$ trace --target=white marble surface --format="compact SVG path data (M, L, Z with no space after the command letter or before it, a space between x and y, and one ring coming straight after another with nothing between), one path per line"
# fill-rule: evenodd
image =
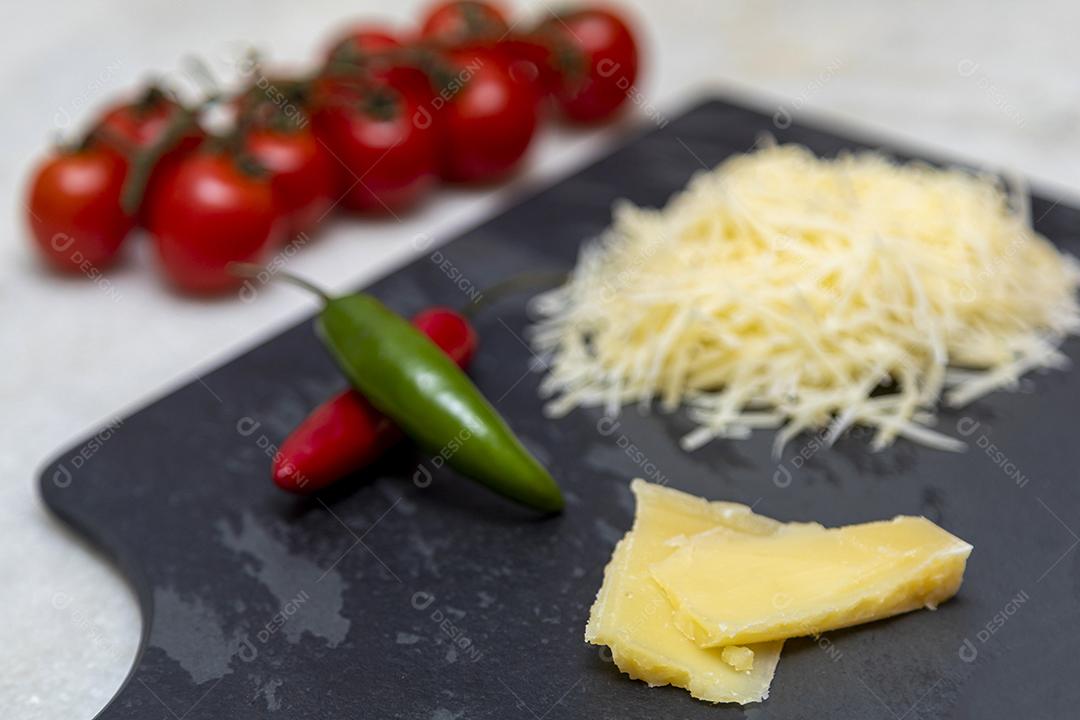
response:
M5 99L0 184L6 232L0 238L0 287L4 370L0 375L0 405L6 414L0 439L0 570L6 592L0 635L0 707L8 718L90 718L105 704L128 672L139 639L140 619L132 595L114 570L46 514L36 494L35 472L52 452L84 433L216 364L311 310L303 296L288 292L265 292L254 303L189 301L166 292L152 273L145 246L136 242L125 265L109 276L110 292L92 283L57 279L40 270L25 241L22 200L27 166L58 128L83 115L98 101L154 70L174 73L184 54L221 58L243 42L269 49L274 59L303 62L342 18L380 15L403 23L415 14L419 2L244 0L233 2L150 0L4 3L0 82ZM650 51L645 96L663 114L710 87L744 95L766 108L813 115L995 168L1020 171L1061 195L1080 196L1080 80L1075 32L1080 25L1080 4L1060 0L1036 3L818 1L810 3L635 0ZM387 272L417 252L410 240L423 231L443 240L494 211L523 186L553 180L601 153L614 141L611 131L570 134L549 131L540 139L527 172L512 186L483 192L446 192L401 224L340 222L291 261L292 268L332 288L344 288ZM543 3L520 1L522 12L546 13Z

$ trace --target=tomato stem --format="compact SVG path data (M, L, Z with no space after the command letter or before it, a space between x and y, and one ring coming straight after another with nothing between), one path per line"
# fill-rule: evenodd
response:
M146 89L133 105L133 112L139 115L144 115L151 112L165 101L171 99L156 80L147 85Z
M200 58L196 56L187 56L184 63L187 67L189 76L191 76L201 88L205 96L210 97L216 96L221 94L221 89L220 85L206 63Z
M372 118L382 121L388 121L394 119L402 109L399 95L391 89L382 87L376 87L368 92L367 97L362 100L362 110Z
M82 148L85 149L95 140L99 140L108 146L118 151L127 158L132 158L137 154L138 150L136 145L112 128L105 125L102 125L88 134L83 142Z
M194 124L194 112L181 105L179 111L170 120L160 138L142 152L138 153L131 163L131 171L124 184L121 199L122 208L129 213L134 213L141 205L151 175L155 167L162 157L178 143L180 139Z

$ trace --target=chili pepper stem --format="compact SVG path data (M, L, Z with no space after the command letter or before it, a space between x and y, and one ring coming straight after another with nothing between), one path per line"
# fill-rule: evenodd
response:
M478 299L473 303L463 308L461 313L468 318L475 318L481 310L496 303L509 296L530 290L541 289L564 283L569 279L569 272L523 272L483 289Z
M304 279L290 273L279 271L272 272L265 267L257 264L241 262L232 262L227 265L227 270L236 277L251 278L258 278L265 274L276 280L280 280L308 291L320 298L325 303L331 302L331 297L322 288Z

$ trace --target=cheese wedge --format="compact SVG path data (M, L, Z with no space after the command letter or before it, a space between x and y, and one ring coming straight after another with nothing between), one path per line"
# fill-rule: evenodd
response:
M748 703L765 700L780 654L783 641L755 644L747 648L703 649L692 643L675 625L671 605L650 575L650 566L667 558L687 536L710 530L714 542L769 535L783 526L776 521L754 514L747 506L724 502L711 502L655 484L634 480L630 486L638 503L633 527L616 547L590 615L585 634L586 642L609 647L616 665L623 672L650 685L674 685L688 690L694 697L707 701Z
M932 609L958 592L971 546L922 517L901 517L891 520L831 529L809 526L762 537L734 537L727 531L709 531L693 537L667 558L652 565L652 574L674 608L675 625L699 647L709 648L765 642L827 631L883 618L924 607Z

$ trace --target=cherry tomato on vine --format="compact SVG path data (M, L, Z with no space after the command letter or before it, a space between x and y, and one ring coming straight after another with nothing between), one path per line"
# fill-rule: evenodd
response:
M421 103L414 94L385 84L378 84L365 91L343 89L316 109L313 121L316 136L329 147L337 162L339 194L343 195L343 205L355 210L396 212L414 203L433 186L438 170L438 143L437 128L430 114L425 120L417 121Z
M175 116L183 111L182 107L155 87L150 87L140 98L133 102L124 102L115 104L105 111L96 126L134 147L145 148L159 139ZM197 127L193 128L181 138L181 142L189 152L201 142L203 134Z
M399 90L415 93L418 97L431 94L431 83L425 70L428 53L415 46L408 45L391 33L377 26L360 25L349 30L328 52L321 76L314 82L316 103L321 99L338 94L343 86L350 95L373 84L387 84Z
M178 103L171 99L155 86L151 86L135 102L123 102L115 104L105 111L96 124L94 135L98 142L117 151L131 163L133 159L130 154L144 151L158 142L180 114L186 112ZM193 119L190 127L179 136L172 148L165 152L157 162L148 180L144 198L152 194L154 186L184 157L196 149L205 138L205 134ZM146 214L140 210L140 219L145 222Z
M246 150L270 175L270 182L276 204L285 221L287 238L291 240L312 230L329 210L335 198L334 172L336 163L315 137L309 126L295 127L287 120L278 127L264 127L251 130L246 137Z
M36 171L31 181L27 205L29 225L36 245L47 262L54 268L69 272L90 272L104 267L114 259L124 239L134 226L134 219L122 210L120 200L127 169L125 161L116 153L104 148L90 147L73 151L59 151L46 158Z
M551 44L557 66L561 69L562 80L556 91L556 98L563 113L569 119L580 122L594 122L608 119L624 104L636 80L638 71L638 46L627 21L613 10L602 8L589 8L564 13L543 23L537 32Z
M420 34L422 38L451 47L487 41L494 41L506 35L510 29L506 14L498 5L481 0L450 0L432 5L422 17Z
M184 159L162 181L150 201L150 230L165 274L174 285L184 291L203 294L221 292L237 286L242 282L228 272L227 265L234 261L259 263L279 241L283 228L273 194L269 176L263 171L246 165L243 161L223 152L199 152Z
M295 128L302 129L309 119L305 110L311 90L307 78L287 75L259 75L256 81L247 86L242 92L231 100L237 122L250 127L272 127L284 130Z
M527 79L515 79L503 54L490 50L456 50L448 55L454 75L440 96L449 99L438 113L444 139L441 166L442 176L447 180L465 182L489 182L507 174L517 165L529 147L537 126L539 98L535 85Z
M495 43L494 48L508 59L510 74L517 80L524 80L532 83L541 97L545 97L555 92L561 81L558 65L552 45L543 37L534 33L513 33Z
M403 43L390 31L380 26L364 25L358 25L350 28L335 41L326 54L326 62L357 63L392 50L403 48Z

